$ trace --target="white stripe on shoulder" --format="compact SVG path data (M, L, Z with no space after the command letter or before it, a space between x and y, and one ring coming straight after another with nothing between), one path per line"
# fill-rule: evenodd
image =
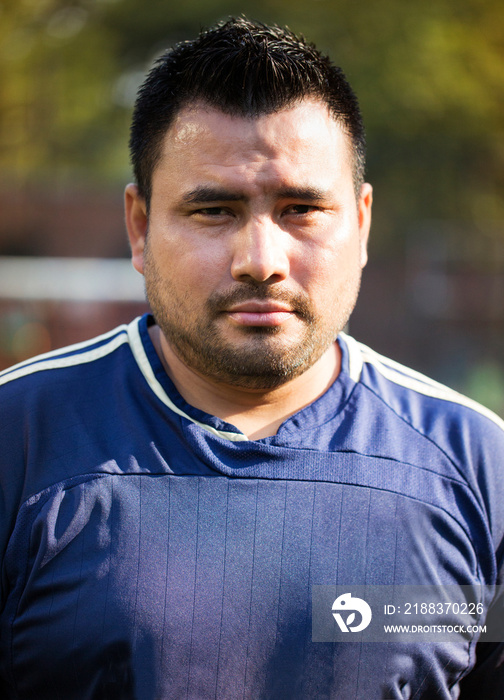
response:
M353 351L360 350L362 364L367 363L372 365L387 379L394 383L424 395L464 406L473 410L488 418L504 431L504 421L492 411L477 402L438 382L429 378L421 373L405 366L380 354L363 344L352 339L356 346ZM348 341L347 336L344 341Z
M248 441L248 437L242 433L237 433L229 431L220 431L211 426L198 421L194 419L179 408L173 403L155 376L144 349L139 330L139 318L128 325L128 331L130 346L136 361L149 386L155 395L169 408L174 412L209 432L221 438L236 442L244 441Z
M22 377L42 371L64 368L88 363L104 357L114 351L123 344L128 342L127 326L123 325L107 333L89 340L46 353L18 364L0 373L0 385L8 383ZM89 346L93 346L101 342L102 344L89 350L70 355L68 353L84 349Z
M353 381L358 382L360 379L362 371L363 363L361 348L361 344L359 343L352 337L341 331L339 335L343 340L348 350L349 362L349 376Z
M66 354L80 350L91 345L95 345L119 334L127 331L127 326L124 324L105 333L90 339L54 350L32 357L24 361L14 365L0 372L0 377L7 374L38 362L51 358L55 358L63 354Z

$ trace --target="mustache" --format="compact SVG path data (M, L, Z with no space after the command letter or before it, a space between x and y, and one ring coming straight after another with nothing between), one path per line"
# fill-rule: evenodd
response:
M230 307L235 304L256 300L263 301L277 301L286 303L292 311L304 320L310 323L316 319L312 309L310 300L307 294L286 289L279 288L277 289L270 285L247 283L240 283L239 286L223 292L216 292L211 295L207 301L207 305L212 314L217 315L225 311Z

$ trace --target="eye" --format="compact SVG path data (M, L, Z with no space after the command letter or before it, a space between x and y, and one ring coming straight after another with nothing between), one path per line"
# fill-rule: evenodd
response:
M224 215L229 214L228 210L222 207L205 207L207 208L202 208L194 211L193 214L199 215L207 217L215 217Z
M292 205L288 207L284 212L288 215L292 214L295 215L306 215L319 210L319 207L313 205L305 204L295 204L297 205Z
M221 226L226 224L232 220L234 215L232 210L226 207L220 206L211 206L207 207L204 207L190 211L189 214L195 224L198 224L204 226Z

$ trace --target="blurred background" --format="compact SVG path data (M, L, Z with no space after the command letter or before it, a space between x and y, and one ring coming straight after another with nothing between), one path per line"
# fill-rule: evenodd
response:
M155 0L0 0L0 369L32 355L87 338L127 321L145 310L142 278L130 268L122 209L122 191L131 176L127 148L129 122L135 94L145 72L162 50L227 16L244 13L257 20L286 24L318 45L343 68L360 99L368 136L368 179L376 188L370 262L364 276L361 297L349 327L352 334L375 349L470 395L504 416L504 2L498 0L373 0L358 4L349 0L187 0L183 3Z

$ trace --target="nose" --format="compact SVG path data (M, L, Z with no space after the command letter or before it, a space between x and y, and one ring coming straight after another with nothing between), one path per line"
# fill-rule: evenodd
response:
M231 276L238 281L244 281L252 279L257 282L278 282L284 280L289 274L290 269L287 234L269 217L258 217L252 219L236 233L231 268Z

